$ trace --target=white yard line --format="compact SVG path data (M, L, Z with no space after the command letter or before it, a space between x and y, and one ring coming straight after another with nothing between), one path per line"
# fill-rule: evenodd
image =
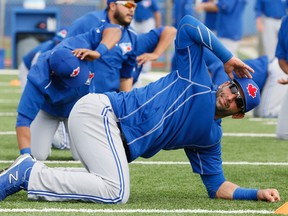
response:
M258 133L223 133L223 136L230 137L276 137L276 135L274 134ZM16 133L13 131L0 131L0 135L13 135ZM5 113L7 114L0 113L0 117L3 116L16 116L16 113Z
M0 209L0 212L11 213L9 212L17 213L15 212L21 213L19 212L31 213L38 212L36 213L48 212L63 213L61 212L72 213L124 213L122 214L131 213L154 213L160 214L158 213L165 214L180 214L195 213L199 213L214 214L212 215L219 214L271 214L275 213L273 211L263 210L248 210L250 209L244 210L220 210L198 209L176 209L172 210L168 209L68 209L58 208L60 209L52 208L45 208L43 209Z
M223 165L242 165L261 166L288 166L288 162L252 162L241 161L237 162L223 162ZM130 164L143 165L190 165L190 163L189 162L173 161L142 161L138 160L140 161L135 161ZM58 161L48 160L43 162L46 164L80 164L80 161L70 161L72 160L66 161ZM0 160L0 164L11 164L15 161L11 160Z

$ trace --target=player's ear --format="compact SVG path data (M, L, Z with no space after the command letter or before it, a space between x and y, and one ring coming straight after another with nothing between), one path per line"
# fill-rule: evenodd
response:
M245 114L241 112L239 112L237 113L232 115L232 118L235 119L241 119L245 117Z

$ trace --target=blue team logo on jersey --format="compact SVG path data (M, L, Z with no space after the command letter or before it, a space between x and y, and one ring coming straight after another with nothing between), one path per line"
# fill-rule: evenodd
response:
M120 43L119 46L120 47L122 51L122 55L126 55L125 54L132 51L132 46L131 42L122 42L124 43Z

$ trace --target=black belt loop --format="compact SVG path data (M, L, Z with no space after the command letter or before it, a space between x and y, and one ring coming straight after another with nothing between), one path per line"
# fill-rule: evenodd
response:
M130 155L130 151L126 140L122 131L120 124L120 122L117 122L118 127L120 131L121 141L122 139L123 147L124 147L127 160L128 161L129 161Z

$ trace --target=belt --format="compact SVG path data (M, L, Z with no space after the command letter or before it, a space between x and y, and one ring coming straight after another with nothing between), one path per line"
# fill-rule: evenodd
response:
M124 147L127 160L128 161L129 161L130 155L130 151L125 137L123 133L119 122L117 122L118 127L120 131L121 141L122 139L123 147Z

